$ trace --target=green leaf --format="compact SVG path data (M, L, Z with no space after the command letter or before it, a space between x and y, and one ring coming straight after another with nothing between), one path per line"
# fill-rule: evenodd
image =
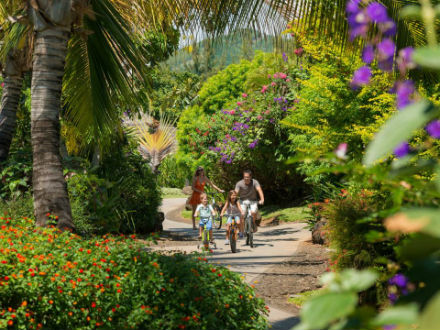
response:
M420 232L436 237L440 238L440 210L435 208L416 208L412 209L406 210L404 212L408 218L412 221L427 222L420 230Z
M419 48L416 48L413 54L413 61L423 67L431 69L440 69L440 47L423 47Z
M420 325L419 329L436 329L439 327L440 321L440 292L439 292L429 301L420 318Z
M437 108L434 108L432 104L426 100L423 100L406 107L394 115L391 119L387 121L367 148L365 157L363 161L365 165L370 166L376 161L386 156L396 148L401 143L409 139L413 134L415 130L421 128L435 116L439 112Z
M418 308L416 304L409 304L411 305L390 307L379 314L372 322L374 326L396 325L405 324L414 324L417 320L418 312Z
M367 289L373 285L378 276L374 271L368 270L359 271L352 269L346 269L341 274L341 286L343 290L349 290L359 292Z
M348 315L353 312L358 300L356 293L344 292L339 293L335 292L331 292L312 298L306 302L301 312L301 320L311 329L323 329L331 322ZM299 327L294 329L300 329Z
M405 19L421 19L421 7L417 5L407 5L400 10L399 14L400 18Z
M415 260L420 259L432 254L440 249L440 239L433 237L429 235L417 233L413 236L406 239L404 243L399 249L399 253L401 258L405 260Z

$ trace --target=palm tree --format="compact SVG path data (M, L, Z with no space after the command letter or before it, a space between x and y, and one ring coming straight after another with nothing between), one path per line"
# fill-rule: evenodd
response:
M126 84L132 74L140 74L138 69L143 67L131 59L138 58L131 41L126 39L122 44L113 41L125 33L127 36L134 26L139 30L152 27L160 29L163 22L201 22L203 27L210 31L222 31L228 26L232 29L254 23L253 17L267 7L264 1L229 0L205 1L196 0L188 1L179 0L162 2L160 6L154 0L72 0L37 0L23 2L25 7L20 8L28 13L34 32L34 43L31 92L32 96L31 111L31 126L34 167L33 178L34 206L37 225L46 225L48 212L59 216L58 227L73 229L70 206L65 182L63 177L59 147L59 119L63 86L63 75L69 86L75 86L79 88L65 89L66 105L69 113L78 125L93 123L98 135L105 123L112 122L115 117L109 110L112 104L102 100L111 100L116 97L130 94L130 85ZM95 53L84 45L91 46L87 41L97 36L102 22L107 22L100 36L113 55L109 57L94 57L101 52L100 43L95 44ZM115 66L116 80L105 71L96 69L102 67L101 61ZM277 12L286 1L278 0L271 0L269 15ZM129 17L136 25L127 27L120 17ZM90 112L85 111L87 102L92 102L94 111ZM110 90L116 85L119 92L112 96ZM111 30L115 22L119 24L119 29ZM87 56L82 58L72 55L82 53ZM92 33L83 27L87 26L92 29ZM86 67L90 63L94 63L95 67ZM102 15L94 14L100 10ZM72 56L68 56L70 48ZM87 57L91 62L84 61Z

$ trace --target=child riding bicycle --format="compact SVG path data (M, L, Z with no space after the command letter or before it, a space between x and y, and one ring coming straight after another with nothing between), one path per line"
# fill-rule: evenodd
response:
M207 194L203 192L200 196L201 202L202 203L197 206L195 213L195 217L196 217L200 216L199 229L199 240L202 236L202 231L206 223L206 227L209 231L210 243L214 242L212 230L212 217L216 215L216 213L214 209L213 209L211 205L208 205L208 201Z
M226 214L228 217L226 225L227 226L226 239L225 244L228 245L229 243L229 238L231 226L234 218L236 223L239 227L240 223L240 217L242 216L243 212L241 207L238 201L237 194L234 190L230 190L232 191L229 191L227 200L221 212L221 217Z

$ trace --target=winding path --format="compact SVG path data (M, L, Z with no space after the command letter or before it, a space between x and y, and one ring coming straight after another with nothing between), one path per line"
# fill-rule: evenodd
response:
M296 253L299 243L310 239L310 232L304 223L287 223L272 227L259 227L258 232L254 236L254 243L256 247L252 249L245 245L245 240L239 240L237 245L238 253L232 253L230 249L229 245L225 245L225 230L223 229L214 232L217 247L209 258L211 263L218 263L230 267L231 270L238 272L244 275L247 282L251 284L260 276L266 273L275 266L285 261ZM174 245L166 249L190 252L197 251L197 231L192 230L192 225L179 219L179 215L185 204L185 198L163 199L162 210L165 214L164 228L164 232L170 234L181 237L182 245ZM270 306L270 311L269 320L274 330L289 329L293 327L298 321L297 316ZM164 249L163 245L160 249Z

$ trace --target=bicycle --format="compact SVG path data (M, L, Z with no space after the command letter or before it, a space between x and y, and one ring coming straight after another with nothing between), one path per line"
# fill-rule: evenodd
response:
M251 212L251 207L249 206L248 205L247 212L245 219L245 225L244 230L246 237L246 245L250 245L251 249L252 248L254 247L253 240L253 231L254 227L253 220Z
M238 226L237 222L236 224L235 216L232 216L232 221L230 225L229 240L232 253L236 253L236 249L237 235L239 231ZM226 214L225 217L228 217Z
M222 224L222 217L220 216L222 207L217 203L216 198L221 193L212 193L211 203L210 204L216 213L216 216L213 217L213 227L218 230L219 229L221 228Z
M210 249L210 243L216 250L216 243L214 242L211 243L211 239L209 231L207 228L207 223L209 222L210 218L206 218L201 220L202 224L203 223L202 237L201 240L201 244L199 243L197 247L199 249L202 243L205 251L209 251Z

